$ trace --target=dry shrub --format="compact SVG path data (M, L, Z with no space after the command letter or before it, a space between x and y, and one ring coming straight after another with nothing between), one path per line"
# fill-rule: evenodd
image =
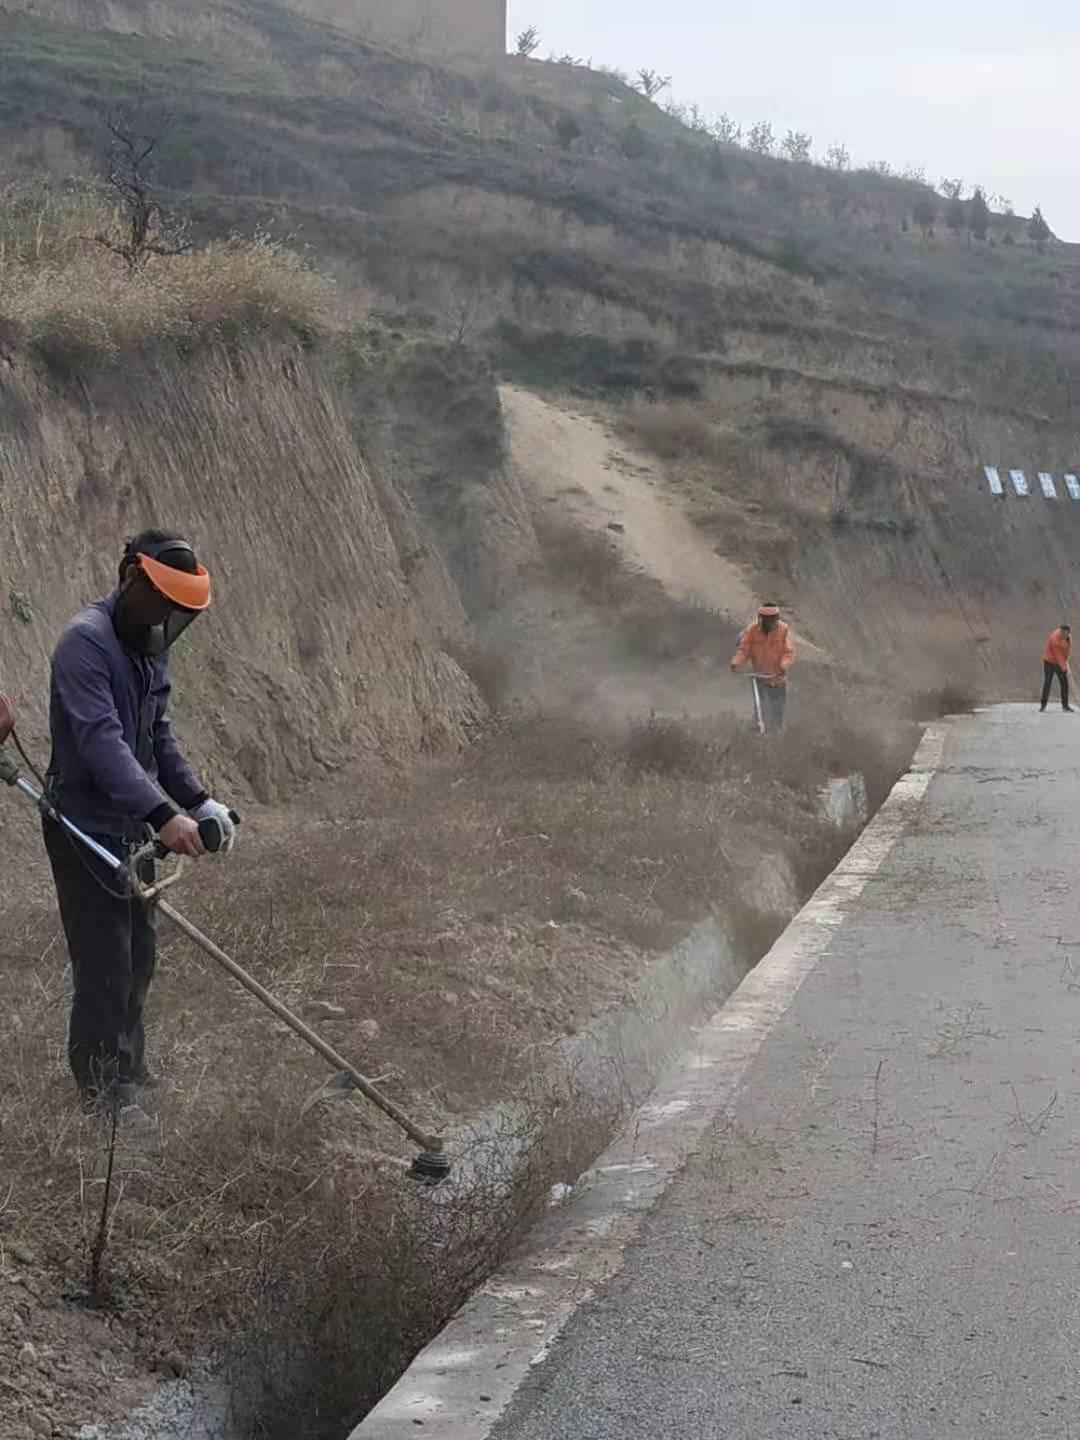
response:
M158 259L133 276L116 256L81 245L66 258L33 265L17 259L0 262L0 322L55 368L66 371L85 363L108 362L124 351L161 341L183 344L214 337L232 339L240 335L291 334L310 337L330 325L333 291L328 281L313 272L301 256L263 234L250 239L236 238L181 255Z
M717 452L717 435L708 420L694 404L686 401L639 401L625 411L625 427L639 445L666 460L689 458L713 458Z
M611 605L625 595L627 576L621 556L612 541L604 534L557 523L545 518L539 518L535 527L548 573L553 580L576 589L584 598L597 605Z
M615 1056L603 1062L585 1062L554 1080L542 1078L486 1125L465 1135L451 1180L435 1191L420 1185L395 1166L352 1157L344 1144L323 1171L318 1205L297 1185L286 1206L261 1229L252 1263L234 1299L245 1319L226 1352L237 1429L267 1440L338 1440L382 1397L413 1358L505 1256L542 1211L553 1183L575 1179L609 1142L621 1120L643 1096Z
M974 687L955 681L917 692L909 699L908 712L913 720L924 720L942 718L947 716L973 713L981 702Z
M706 736L687 718L679 718L652 713L644 719L632 723L623 747L628 775L633 779L645 774L668 776L675 775L705 777L718 774L732 742L721 743L715 738Z
M613 733L589 724L584 718L556 712L533 711L508 717L487 732L484 743L470 756L470 769L483 783L498 786L518 780L537 781L586 781L603 783L611 779L619 770L618 739Z
M634 577L628 588L628 597L618 616L619 633L628 655L653 662L663 663L708 655L727 655L734 652L739 633L728 619L705 607L671 599L656 582L643 577Z

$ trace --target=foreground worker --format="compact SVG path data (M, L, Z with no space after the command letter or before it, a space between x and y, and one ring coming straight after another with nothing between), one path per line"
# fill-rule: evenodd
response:
M210 578L185 539L159 530L147 530L128 543L121 560L117 590L78 613L65 629L53 654L50 702L52 752L47 779L48 795L57 811L121 859L156 835L169 851L194 858L205 853L197 821L213 816L222 828L224 850L232 849L236 829L228 808L211 799L181 754L166 717L170 691L168 652L175 640L211 602ZM135 1103L137 1086L153 1082L145 1066L143 1009L157 959L153 911L55 822L46 818L44 832L72 966L74 992L69 1031L69 1062L86 1108L118 1112L136 1123L148 1119ZM148 862L143 880L153 879L153 864Z
M778 733L783 727L787 693L787 676L795 658L795 650L789 626L781 620L779 606L768 602L760 608L756 622L747 627L740 638L738 648L731 662L732 671L748 670L751 675L755 698L756 715L761 729L767 734Z
M1056 675L1059 685L1062 707L1065 712L1072 713L1072 708L1069 703L1069 676L1071 641L1071 626L1062 625L1050 634L1044 650L1044 681L1039 712L1045 712L1050 697L1053 681Z

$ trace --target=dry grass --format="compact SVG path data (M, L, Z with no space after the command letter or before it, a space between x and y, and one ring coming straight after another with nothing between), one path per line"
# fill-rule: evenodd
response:
M339 298L331 281L315 272L299 253L265 233L219 241L175 256L152 257L142 269L131 275L121 258L103 247L95 237L115 233L119 221L95 186L87 182L56 186L38 177L17 177L0 184L0 331L8 344L24 344L57 370L68 373L162 341L182 347L210 338L230 340L268 335L309 337L347 325L355 317L347 297Z
M98 188L87 181L77 180L59 186L42 174L0 176L0 265L19 263L25 265L57 262L67 253L72 237L104 228L112 218Z
M327 281L316 275L299 255L265 236L216 243L200 251L157 260L132 277L117 257L85 248L62 262L27 263L11 259L0 264L0 322L10 339L22 342L53 366L70 372L161 341L182 346L209 338L230 339L264 334L314 336L330 321L332 291Z

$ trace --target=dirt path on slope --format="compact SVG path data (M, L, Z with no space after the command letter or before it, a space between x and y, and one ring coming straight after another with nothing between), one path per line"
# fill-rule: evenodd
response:
M507 384L500 391L510 437L512 458L525 490L544 505L559 506L567 519L594 531L609 531L622 547L629 567L658 580L673 598L712 609L742 624L754 613L755 596L741 568L717 554L707 538L691 522L666 487L661 467L642 453L615 440L597 420L560 409L532 393Z

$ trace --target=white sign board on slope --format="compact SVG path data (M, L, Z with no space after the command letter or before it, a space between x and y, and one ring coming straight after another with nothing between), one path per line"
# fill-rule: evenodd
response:
M1074 500L1080 500L1080 480L1075 474L1066 474L1064 477L1064 482L1070 496Z
M1046 498L1054 499L1058 498L1053 475L1046 472L1039 472L1038 477L1043 493Z
M1030 489L1024 470L1010 470L1010 476L1015 492L1018 496L1025 497L1030 494Z
M991 493L996 496L1003 496L1005 492L1004 487L997 468L990 466L984 466L984 473L988 482Z

